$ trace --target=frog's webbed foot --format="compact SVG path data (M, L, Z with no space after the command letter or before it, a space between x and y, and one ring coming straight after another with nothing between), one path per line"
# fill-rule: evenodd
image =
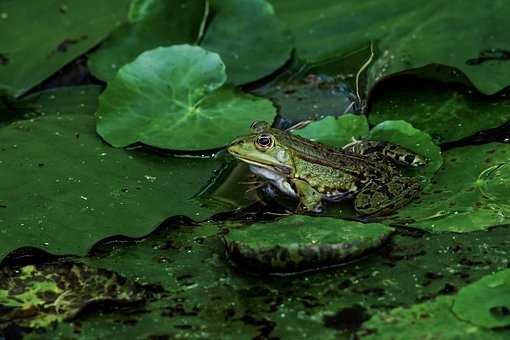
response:
M366 185L357 195L354 202L354 207L357 212L365 216L386 215L402 207L411 201L421 189L421 183L415 178L402 176L393 178L390 182L373 181Z
M294 186L299 198L300 202L298 208L298 212L308 213L309 212L320 214L323 210L322 205L322 194L316 190L306 182L298 179L292 179L291 182Z
M405 148L395 144L387 142L367 140L354 140L353 142L346 145L342 149L349 152L372 157L376 159L386 159L400 165L414 167L425 165L426 163L425 159L421 156Z

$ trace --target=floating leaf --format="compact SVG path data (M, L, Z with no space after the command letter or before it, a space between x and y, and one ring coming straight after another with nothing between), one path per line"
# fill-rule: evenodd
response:
M456 297L452 310L460 320L482 327L490 328L505 327L510 325L510 270L504 270L487 276L476 282L462 289Z
M342 263L358 256L370 249L380 246L385 239L390 235L393 229L377 223L368 224L325 217L313 217L296 215L281 219L274 223L258 223L242 228L230 228L229 232L224 238L230 258L239 264L241 268L249 268L261 271L301 271L307 269L313 269Z
M486 94L492 94L510 85L510 66L509 60L510 42L507 36L510 24L507 18L510 7L510 3L501 1L485 3L473 11L466 3L423 0L411 3L403 0L379 1L375 0L365 1L350 0L346 1L328 0L309 1L305 0L271 0L276 12L288 25L295 37L298 56L308 61L317 61L337 55L345 55L369 44L369 40L375 42L377 53L374 62L368 67L368 87L372 88L377 81L394 74L432 64L441 64L454 67L466 74L480 91ZM450 77L458 77L454 70Z
M468 232L476 230L482 230L497 225L509 224L510 218L510 199L508 195L501 195L509 185L503 179L508 178L509 167L505 164L510 157L510 146L502 143L491 143L483 145L458 148L447 151L444 155L444 164L433 179L431 184L420 194L420 198L399 210L397 216L391 219L391 221L434 232Z
M116 31L95 51L89 55L88 65L92 73L100 79L107 81L113 79L119 68L132 61L142 52L162 46L169 46L174 44L193 43L198 39L199 28L203 18L205 1L191 0L148 0L144 1L134 1L131 6L130 15L131 22L124 25Z
M98 133L113 146L122 147L138 142L162 148L177 150L202 150L222 147L238 136L249 132L250 123L255 120L272 120L276 111L268 100L244 94L229 88L220 88L226 80L225 67L218 55L198 47L180 45L167 48L159 48L142 54L133 62L123 67L101 96L97 128Z
M11 96L20 96L58 70L66 64L90 49L125 21L128 8L129 0L115 0L111 1L95 0L78 0L64 3L57 0L42 1L32 0L26 1L21 4L15 0L1 1L0 8L0 31L2 35L0 42L0 93L2 88Z
M327 117L321 120L312 123L302 129L295 131L295 134L309 139L313 139L332 146L338 147L342 147L356 139L367 138L369 131L368 123L365 116L350 114L345 114L340 117Z
M9 181L3 181L0 193L0 260L11 251L24 246L37 247L52 253L84 255L98 240L115 235L139 237L149 233L168 217L176 215L185 215L197 219L206 219L216 210L205 207L191 198L201 190L213 173L222 164L212 160L164 158L139 151L128 152L112 148L99 140L94 130L94 117L87 115L51 115L30 120L20 121L0 129L0 173Z
M290 34L275 14L272 5L265 0L240 1L236 0L218 0L212 2L212 18L201 45L207 49L219 53L226 65L229 82L236 84L244 84L261 78L273 72L280 67L289 59L292 47L292 39Z
M73 319L81 311L90 304L102 302L111 305L120 304L124 305L143 302L150 294L140 285L108 270L91 268L81 264L59 263L44 265L29 265L16 270L6 268L0 271L0 303L2 310L0 317L0 327L9 323L32 328L45 328L56 322Z
M510 100L507 93L503 93L497 96L489 97L474 93L470 91L454 90L438 82L426 82L422 79L417 86L417 79L404 78L398 81L385 83L385 86L379 87L371 103L371 112L368 118L371 124L377 124L389 120L403 119L410 123L416 128L428 133L441 143L459 140L472 135L479 131L497 127L510 120Z

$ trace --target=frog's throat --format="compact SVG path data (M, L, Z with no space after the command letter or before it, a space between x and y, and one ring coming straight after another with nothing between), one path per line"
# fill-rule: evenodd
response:
M284 175L290 175L292 174L292 170L289 166L277 164L271 164L260 162L254 161L250 159L242 157L241 156L236 154L236 157L240 160L251 165L253 165L271 170L280 173Z

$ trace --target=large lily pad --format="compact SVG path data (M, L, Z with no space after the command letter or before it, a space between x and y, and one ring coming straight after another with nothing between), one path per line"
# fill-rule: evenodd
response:
M444 164L433 179L431 185L427 187L418 200L412 202L405 207L399 210L397 216L390 220L397 223L434 232L450 231L455 232L467 232L484 229L492 226L510 223L510 197L508 193L508 184L505 179L509 178L510 167L506 164L510 157L510 145L501 143L491 143L486 145L472 146L452 149L444 154Z
M28 265L18 270L4 269L0 272L0 303L2 310L0 317L0 331L3 326L10 324L33 328L45 328L56 322L73 319L89 305L101 303L112 305L119 304L123 305L139 303L145 300L149 295L140 284L126 279L113 272L103 269L90 268L80 264L59 264L37 265L39 266Z
M393 230L381 224L374 223L368 224L325 217L315 217L296 215L281 219L274 223L256 223L249 226L238 228L230 228L229 232L224 239L230 258L244 268L249 268L261 271L273 271L277 272L290 271L299 271L318 268L342 263L357 257L368 250L380 246Z
M415 85L418 80L405 78L400 81L391 82L386 86L382 86L378 88L371 104L371 111L369 118L370 124L378 124L384 121L404 119L415 127L430 134L438 142L450 142L470 136L481 130L493 128L501 125L510 120L510 101L506 92L492 97L482 96L471 91L455 90L436 82L420 82L419 86Z
M1 1L0 8L0 31L2 35L0 42L0 92L4 91L11 96L19 96L48 77L67 63L88 50L99 42L126 20L129 0L115 0L111 1L95 0L82 0L63 3L57 0L43 1L31 0L21 4L15 0Z
M206 49L219 53L227 68L228 80L234 84L244 84L261 78L271 73L283 65L290 56L290 52L293 46L290 33L275 14L272 5L265 0L240 1L236 0L218 0L212 2L212 20L208 26L207 31L201 44Z
M459 319L481 327L493 328L510 326L510 270L505 270L485 277L475 283L463 288L459 293L455 300L452 310Z
M172 226L166 230L162 228L142 241L125 242L118 244L109 243L95 248L100 255L79 259L90 266L103 268L117 272L128 278L144 284L161 284L167 292L155 301L139 309L107 314L92 313L78 320L80 333L76 334L74 324L65 322L44 334L38 333L37 337L50 339L63 337L92 339L114 337L144 338L168 335L179 338L208 337L213 338L274 337L299 339L306 338L336 339L349 336L370 315L400 306L406 306L452 292L492 272L506 268L508 257L508 226L467 234L435 234L422 237L415 233L397 234L379 250L374 251L358 261L348 265L311 274L281 277L247 275L229 265L215 225L196 226ZM423 334L428 334L427 328L420 328ZM431 318L430 323L442 322Z
M255 120L272 120L275 112L270 101L241 93L230 88L220 88L226 81L225 67L218 55L200 48L187 45L179 45L166 48L159 48L142 54L133 62L123 67L101 96L97 127L98 133L113 146L122 147L138 142L162 148L178 150L200 150L222 147L240 134L248 133L251 122Z
M142 151L128 152L111 148L97 138L94 129L94 118L89 115L52 115L29 120L16 122L0 130L0 172L4 179L0 193L0 260L12 250L26 246L37 247L55 254L85 254L94 243L103 238L115 235L138 237L149 233L167 217L175 215L185 215L200 220L209 217L215 210L204 206L191 199L208 181L213 171L221 166L218 161L194 159L178 159L153 156Z
M200 25L203 19L205 1L191 0L158 0L154 1L133 1L131 7L129 15L130 22L125 24L116 31L95 51L89 55L88 65L92 73L97 77L106 81L113 79L119 68L135 59L141 52L162 46L169 46L173 44L194 43L198 38Z
M298 56L309 61L314 61L337 55L344 55L372 41L376 43L377 54L375 60L368 69L368 88L384 77L403 71L417 68L430 64L442 64L452 66L464 72L481 92L488 94L495 93L510 84L510 64L507 60L510 43L507 37L510 23L507 19L510 4L504 0L483 2L473 10L466 2L458 1L424 0L409 2L403 0L379 1L375 0L365 1L350 0L346 1L326 0L311 1L305 0L271 0L277 13L288 25L295 36Z

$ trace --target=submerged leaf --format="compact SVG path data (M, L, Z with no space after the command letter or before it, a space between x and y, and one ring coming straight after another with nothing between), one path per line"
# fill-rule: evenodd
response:
M252 0L248 1L230 0L217 0L212 2L212 19L201 44L204 48L219 53L227 68L228 80L234 84L243 84L257 80L273 72L280 67L289 59L292 46L291 35L275 14L272 5L265 0Z
M98 133L113 146L122 147L138 142L166 149L181 150L202 150L222 147L240 134L248 133L251 122L255 120L272 120L276 110L268 100L244 94L229 88L220 88L226 80L225 67L218 55L200 48L187 45L180 45L167 48L159 48L142 54L133 62L123 67L101 96L97 127Z

